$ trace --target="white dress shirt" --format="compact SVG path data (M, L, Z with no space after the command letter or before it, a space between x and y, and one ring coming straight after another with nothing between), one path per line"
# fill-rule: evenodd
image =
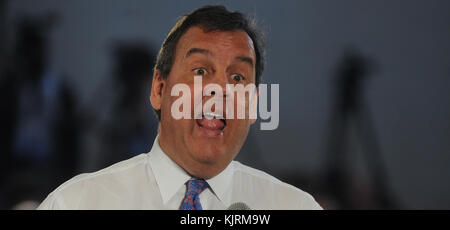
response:
M64 183L51 193L41 204L37 209L143 209L174 210L179 209L184 198L186 190L185 182L192 177L166 155L160 148L157 137L149 154L142 154L93 173L79 175ZM211 186L199 195L200 202L204 210L222 210L237 202L242 202L248 205L252 210L289 209L322 209L311 195L295 187L285 183L263 172L244 165L236 161L232 161L226 169L216 176L206 181Z

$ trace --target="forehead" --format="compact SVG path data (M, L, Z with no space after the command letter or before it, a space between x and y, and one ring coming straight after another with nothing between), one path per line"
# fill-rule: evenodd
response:
M185 34L181 37L177 45L177 56L181 55L185 56L188 51L192 48L199 48L206 49L210 51L215 55L247 56L251 58L255 61L256 60L254 46L252 40L245 31L241 30L227 31L211 31L205 32L202 27L195 26L188 29Z

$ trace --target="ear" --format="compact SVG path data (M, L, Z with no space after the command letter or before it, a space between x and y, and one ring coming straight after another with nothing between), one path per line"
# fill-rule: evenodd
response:
M151 90L150 99L152 106L155 110L159 110L161 109L162 99L163 92L165 84L165 80L162 78L160 69L159 71L157 68L154 72L153 77Z
M257 107L259 95L259 88L260 87L256 88L256 93L253 94L253 98L252 98L250 106L253 110L256 116L255 116L257 119ZM250 124L253 125L256 121L256 119L250 119Z

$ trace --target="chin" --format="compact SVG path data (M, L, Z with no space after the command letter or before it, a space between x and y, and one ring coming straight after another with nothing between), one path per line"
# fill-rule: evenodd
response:
M229 157L230 151L227 151L225 147L217 143L196 143L197 146L194 149L193 154L197 161L202 163L203 164L217 164L223 161L226 161Z
M204 148L196 153L196 156L199 158L197 159L205 163L215 163L221 160L224 156L225 154L221 152L223 151L218 150L212 146L213 147L208 148Z
M194 167L192 172L190 174L199 178L208 179L212 178L217 175L225 169L231 162L233 157L228 154L217 154L217 152L211 152L201 151L203 152L194 153L193 159L197 162L197 167Z

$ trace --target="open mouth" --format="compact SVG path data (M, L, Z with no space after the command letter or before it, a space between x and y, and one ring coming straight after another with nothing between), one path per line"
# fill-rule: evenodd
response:
M201 119L196 119L196 121L200 128L204 128L213 131L222 131L225 129L226 125L226 120L221 115L214 113L203 113Z

